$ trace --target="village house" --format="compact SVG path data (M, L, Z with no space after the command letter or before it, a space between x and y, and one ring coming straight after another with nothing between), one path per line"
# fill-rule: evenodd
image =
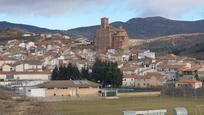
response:
M144 59L146 57L154 59L156 58L155 52L150 52L150 50L149 50L142 52L138 53L138 59Z
M175 86L177 88L182 88L186 87L195 89L203 87L202 86L202 82L200 81L187 79L184 79L176 81Z
M17 64L5 64L1 66L1 71L8 72L15 71L15 65Z
M17 45L18 43L19 45L19 41L15 39L13 40L9 40L7 43L7 44L9 47L10 48Z
M180 69L187 66L185 65L187 64L181 63L182 64L176 63L174 64L162 63L158 65L157 66L157 70L158 72L162 72L167 75L171 78L176 78L180 77L179 72Z
M2 46L0 43L0 52L2 52L6 50L7 48L7 46L2 44Z
M158 65L157 66L157 71L161 72L165 74L174 79L178 79L182 78L189 79L194 79L196 75L197 76L199 77L199 75L202 76L202 65L187 62L183 62L171 61L172 62L161 63Z
M156 60L152 58L146 57L145 57L139 61L143 62L142 63L142 65L146 68L152 69L156 69Z
M200 69L198 69L198 71L197 74L198 72L198 77L202 80L204 80L204 67L202 65Z
M201 68L201 66L199 65L195 65L187 64L186 66L179 69L179 72L180 76L186 79L194 79L196 76L196 74L199 78L198 73L198 72Z
M71 97L75 97L92 96L99 96L99 92L100 84L95 83L87 80L66 80L62 81L58 80L60 81L49 81L42 84L36 86L36 88L32 88L26 91L26 95L28 96L35 97L55 97L53 96L60 97L64 97L62 96Z
M4 64L13 64L17 62L17 59L6 56L2 56L1 54L0 59L0 66L2 66Z
M39 61L32 60L30 61L25 61L21 62L24 64L24 71L43 71L43 62Z
M24 33L23 32L22 37L30 37L34 35L33 33Z
M138 61L139 59L138 58L138 54L144 52L146 50L142 50L133 48L131 49L130 50L130 56L132 57L130 57L132 61Z
M123 67L122 70L124 75L132 75L136 74L139 75L143 75L144 74L143 71L144 73L144 68L143 68L139 66L130 66L126 67Z
M50 79L51 73L50 71L44 71L42 66L41 62L35 61L24 61L23 63L19 62L12 64L3 64L0 68L0 79L3 80L33 80L37 79L48 80Z
M145 75L124 75L123 77L123 81L122 86L128 87L132 87L145 88L156 87L161 86L166 83L167 79L166 80L165 76L163 76L157 73L149 73Z

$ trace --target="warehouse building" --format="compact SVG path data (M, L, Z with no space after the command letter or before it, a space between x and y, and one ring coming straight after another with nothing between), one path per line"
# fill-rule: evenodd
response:
M49 81L42 84L38 85L34 88L35 87L29 88L27 88L26 93L27 96L34 97L54 97L71 96L69 97L76 96L80 96L78 97L85 96L98 96L100 86L101 85L87 80L60 80L58 81Z

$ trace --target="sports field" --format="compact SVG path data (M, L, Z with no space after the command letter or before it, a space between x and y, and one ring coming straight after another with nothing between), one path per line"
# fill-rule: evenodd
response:
M63 115L121 115L122 111L129 110L136 110L163 109L167 109L168 113L167 115L172 115L172 112L173 108L178 107L185 107L188 109L189 115L204 115L204 106L200 105L204 105L204 99L187 98L175 97L136 97L134 98L122 98L114 100L95 100L79 101L75 101L59 102L53 103L55 108L57 109L57 113L59 113ZM196 107L198 106L202 106L200 107Z

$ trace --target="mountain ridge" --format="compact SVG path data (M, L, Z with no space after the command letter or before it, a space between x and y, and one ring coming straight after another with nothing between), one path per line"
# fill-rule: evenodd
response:
M121 26L126 30L130 38L135 39L146 39L164 36L178 34L199 33L203 33L204 31L204 20L189 21L177 20L168 19L163 17L157 16L156 17L136 18L129 19L129 20L125 22L119 21L114 22L109 25L117 27ZM97 29L100 28L100 25L96 25L84 27L80 27L67 30L54 30L46 28L43 28L35 26L22 24L17 24L4 21L3 21L1 22L0 23L0 29L11 28L18 28L23 29L30 32L39 33L48 33L57 32L68 35L72 37L85 37L90 39L94 39L95 38L95 34Z

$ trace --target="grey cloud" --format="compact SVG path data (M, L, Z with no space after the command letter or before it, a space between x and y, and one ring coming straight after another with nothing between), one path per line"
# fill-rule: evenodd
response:
M130 7L135 11L137 12L138 11L144 16L153 16L157 15L158 16L173 17L177 17L182 16L183 13L188 12L188 11L196 8L202 6L204 7L204 0L128 0L129 4L130 2Z
M107 2L107 0L0 0L0 12L1 14L5 14L10 13L20 15L28 14L33 15L49 15L54 15L66 13L73 12L91 7L95 5L99 5L103 4Z
M169 17L175 17L180 16L184 13L191 9L198 7L202 5L203 5L204 8L204 0L0 0L0 14L6 14L27 15L32 15L51 16L56 15L73 12L87 10L94 10L95 7L101 6L108 7L106 6L111 7L110 4L117 4L117 2L128 3L131 10L138 13L143 16L151 16L155 15Z

